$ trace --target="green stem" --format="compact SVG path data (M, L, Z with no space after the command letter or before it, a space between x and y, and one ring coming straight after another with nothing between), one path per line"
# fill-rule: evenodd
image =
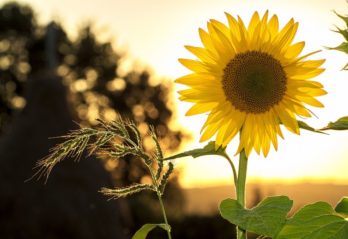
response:
M164 221L167 227L167 233L168 239L172 239L171 234L171 228L168 222L165 209L162 198L162 195L160 191L158 183L150 165L148 165L146 164L150 172L152 179L154 187L155 185L156 191L160 205Z
M238 178L238 182L236 186L237 196L237 200L244 208L245 206L245 190L247 171L247 165L248 159L245 153L245 152L244 148L240 153L239 158L239 163ZM247 239L247 235L245 230L242 229L237 227L237 238L240 239Z
M157 193L161 208L165 224L167 225L167 229L166 232L167 230L168 239L172 239L171 234L171 229L169 224L167 218L163 202L162 198L159 191Z
M223 158L224 156L228 161L232 169L233 173L234 184L237 189L238 178L237 177L237 172L232 160L225 151L223 154Z

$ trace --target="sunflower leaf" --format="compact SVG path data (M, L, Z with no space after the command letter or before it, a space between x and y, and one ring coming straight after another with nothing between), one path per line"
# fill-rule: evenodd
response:
M342 42L341 44L335 47L329 49L341 51L347 54L348 54L348 42Z
M220 212L223 218L245 230L253 232L265 236L274 237L286 222L286 216L292 207L293 201L285 196L276 196L272 197L269 197L265 199L255 207L251 209L246 209L237 201L233 199L226 199L221 202L220 207Z
M348 234L348 221L344 218L337 214L332 207L332 206L325 202L319 202L312 204L308 205L299 210L292 218L288 220L284 226L280 231L274 238L275 239L329 239L333 238L338 239L346 239Z
M342 198L340 202L336 205L335 210L336 212L341 214L346 217L348 217L348 197L343 197L345 198Z
M344 16L339 14L336 12L334 13L345 22L347 27L348 27L348 16Z
M348 128L348 116L345 116L340 118L334 122L330 122L327 126L319 130L347 130Z
M348 42L348 29L342 29L338 27L335 28L338 30L333 31L340 34L346 39L344 40L347 40Z
M317 133L326 134L326 133L316 129L306 123L302 121L298 121L298 124L301 129L303 129Z
M152 231L154 228L159 227L167 231L169 231L171 230L169 226L170 225L164 224L145 224L133 235L132 239L145 239L150 231Z
M225 155L225 148L223 148L219 147L216 151L215 147L216 149L215 141L210 141L207 145L202 148L198 149L191 150L168 157L164 158L164 160L170 160L174 159L179 158L190 156L194 158L207 155L221 155L221 156Z

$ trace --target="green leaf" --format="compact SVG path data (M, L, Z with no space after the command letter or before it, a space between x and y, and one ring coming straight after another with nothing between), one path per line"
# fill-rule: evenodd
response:
M348 40L348 30L346 29L341 29L338 27L335 28L338 29L334 31L340 34L344 37L347 42Z
M159 227L167 231L169 231L171 230L169 226L170 225L164 224L145 224L133 235L132 239L145 239L150 231L152 231L155 227Z
M348 116L344 116L346 117L342 117L338 119L338 120L334 122L330 122L327 126L319 130L347 130L348 128Z
M164 159L165 160L170 160L178 158L190 156L194 158L207 155L219 155L223 156L225 153L225 148L222 148L220 147L217 149L214 141L210 141L207 145L200 149L196 149L188 151L171 156Z
M344 16L339 14L336 12L334 13L339 17L345 22L347 27L348 27L348 16Z
M255 207L251 209L246 209L241 206L236 200L232 199L226 199L221 202L220 207L220 212L223 218L245 230L253 232L262 235L271 237L275 236L285 223L287 214L290 210L292 206L293 202L288 197L284 196L275 196L266 198Z
M279 233L274 239L348 239L348 221L339 215L333 210L332 206L325 202L318 202L313 204L305 206L301 209L290 219L287 222Z
M341 51L343 52L347 54L348 54L348 42L342 42L341 44L336 47L330 48L328 49Z
M321 131L314 128L306 123L302 121L298 121L298 124L300 128L310 131L318 133L326 134L325 132L321 132Z
M336 212L341 214L346 217L348 217L348 197L343 197L345 198L342 198L340 202L336 205L335 210Z

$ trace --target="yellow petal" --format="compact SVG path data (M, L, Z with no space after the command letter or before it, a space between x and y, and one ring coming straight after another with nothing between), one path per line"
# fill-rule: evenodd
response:
M222 147L226 147L229 142L233 139L240 130L244 122L245 118L245 114L241 113L240 115L235 117L232 119L231 119L229 127L227 130ZM233 116L233 113L232 114Z
M239 28L237 20L228 13L225 12L225 14L227 18L230 30L232 34L233 37L234 35L239 42L240 39L240 35Z
M225 138L225 136L227 132L228 126L229 128L229 123L227 123L231 120L227 117L225 117L223 122L220 125L216 138L216 145L218 146L222 146Z
M264 140L262 144L262 149L264 157L267 157L268 154L270 149L270 142L271 142L267 134L265 134L265 136Z
M249 36L248 31L247 31L243 21L240 17L239 15L238 18L238 25L240 33L240 43L239 47L240 51L244 51L248 48L249 44L249 40L248 42Z
M223 135L224 136L220 136L221 138L219 142L222 146L223 147L227 146L227 145L235 136L240 130L244 122L245 118L245 113L235 110L233 110L227 115L229 116L225 116L230 120L226 123L226 129L223 130L225 131Z
M280 106L280 108L278 104L278 106L274 107L278 116L279 117L281 121L287 129L294 133L299 134L299 127L295 116L288 111L284 106Z
M311 117L311 115L309 111L303 106L302 107L295 105L294 108L295 106L295 111L297 115L299 115L303 117Z
M313 68L317 68L321 66L325 61L325 59L321 59L319 60L309 60L301 62L298 63L299 66L304 67Z
M263 117L264 126L266 130L266 132L271 140L273 145L276 151L278 149L277 132L276 126L278 126L278 122L277 122L274 120L275 118L272 111L269 111L265 113Z
M217 104L216 102L211 102L213 103L198 103L194 105L186 112L186 116L190 116L207 112L212 110Z
M203 30L204 29L199 28L199 34L202 42L204 46L207 50L212 52L212 54L217 55L217 53L215 49L214 45L211 38L209 34Z
M272 36L276 36L277 32L278 34L279 24L278 17L275 15L273 15L268 24L268 29L269 29Z
M221 89L214 89L214 91L205 91L197 90L192 88L190 89L182 90L178 91L179 94L183 96L191 98L203 99L212 99L210 100L216 99L220 97L225 97L224 94Z
M321 96L326 94L328 93L324 90L320 88L311 88L299 87L301 88L291 89L293 93L289 93L289 95L309 96Z
M290 27L285 30L287 31L283 31L284 29L282 30L274 41L274 49L271 51L278 54L283 55L283 53L282 52L284 47L285 47L292 42L293 39L297 30L298 24L299 23L295 23L290 26Z
M228 115L232 110L233 112L233 108L229 106L230 104L229 102L225 102L220 104L216 107L215 107L209 115L201 130L201 131L210 124L212 124L222 118L226 115Z
M231 33L229 28L224 24L216 20L212 19L210 21L213 25L215 27L221 31L229 40L230 36L230 32Z
M302 87L311 88L323 88L323 85L320 83L315 81L305 80L298 80L290 78L289 77L287 84L287 86L296 86L298 88Z
M213 64L216 63L216 59L215 61L214 58L205 48L190 46L185 46L185 48L201 60L201 61L211 63Z
M284 56L286 57L284 58L292 59L297 57L302 51L305 45L305 42L301 41L303 42L299 42L292 45L288 47L286 51Z
M205 63L199 61L188 59L179 59L179 62L187 68L192 71L199 73L207 73L211 72L220 73L218 72L222 70L218 67L207 63Z
M208 125L205 129L201 136L200 141L201 142L203 142L211 138L216 133L220 126L218 123L216 123L214 124Z
M245 123L244 121L243 127L241 131L240 141L239 146L237 150L237 153L239 153L244 149L248 156L251 150L251 145L250 141L251 139L250 135L252 134L252 129L253 125L252 114L247 114L245 118ZM248 155L247 153L248 151Z
M297 69L296 72L293 73L292 71L286 71L289 76L290 77L294 79L301 80L310 79L319 75L326 70L322 68L318 68L318 69L313 70L306 73L304 72L309 69L303 69L303 71L300 71L300 69ZM284 68L285 70L287 69L285 68Z
M220 47L222 52L222 54L221 58L224 58L221 64L227 64L235 55L235 50L231 42L224 34L224 33L214 26L215 33L219 39L221 43Z
M316 50L318 51L314 51L307 54L298 58L293 62L290 64L295 64L310 56L315 54L321 52L321 50Z
M248 29L248 31L252 39L252 36L256 28L259 24L260 22L260 18L258 12L255 12L252 17L249 24Z
M216 78L212 75L208 74L200 74L195 73L187 75L186 75L175 80L176 83L192 86L204 84L208 82L217 82Z
M317 100L313 97L309 96L296 96L294 97L305 103L312 106L319 107L324 107L324 106L321 102Z

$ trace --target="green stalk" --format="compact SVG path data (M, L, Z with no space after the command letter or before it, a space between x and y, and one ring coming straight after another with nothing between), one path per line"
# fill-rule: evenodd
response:
M163 202L161 193L159 187L158 183L154 174L152 170L151 166L150 166L146 164L150 172L152 179L154 187L155 185L156 191L160 205L164 221L167 227L167 233L168 239L172 239L171 234L171 228L168 222L168 220L166 214L165 208Z
M244 148L240 153L239 158L239 163L238 178L238 182L236 186L237 197L237 201L244 207L245 207L245 189L246 183L247 169L247 165L248 159L245 153L245 152ZM247 235L246 231L238 227L237 228L237 239L247 239Z
M229 163L231 167L233 175L234 183L236 190L237 193L237 185L238 181L237 172L232 160L225 151L223 154L223 157L225 157Z
M168 222L164 206L162 198L159 191L157 193L161 208L165 224L167 225L167 229L166 232L167 230L168 239L172 239L171 235L170 226Z

